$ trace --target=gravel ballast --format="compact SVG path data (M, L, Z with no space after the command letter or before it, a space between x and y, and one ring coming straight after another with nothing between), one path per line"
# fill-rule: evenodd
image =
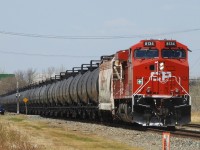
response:
M147 131L142 131L127 129L122 129L124 128L106 126L101 124L91 123L80 122L76 121L72 121L57 119L45 118L35 115L28 115L28 119L31 120L41 120L46 122L47 121L50 126L60 127L58 126L60 126L69 128L70 130L82 132L85 134L95 134L104 138L118 141L129 145L132 146L140 147L146 150L161 150L162 148L162 133L154 133ZM175 137L171 136L170 139L170 148L173 150L199 150L200 148L200 139L192 139L179 137Z

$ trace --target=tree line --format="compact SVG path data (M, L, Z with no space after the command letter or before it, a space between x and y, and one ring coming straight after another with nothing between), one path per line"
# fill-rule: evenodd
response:
M24 71L23 70L19 70L14 72L15 76L13 77L8 77L1 80L0 81L0 95L4 94L11 91L16 90L17 84L18 81L19 85L18 83L19 88L21 88L27 86L36 82L36 78L38 82L38 76L39 74L42 75L41 80L45 80L55 75L55 74L59 74L61 72L65 71L65 69L62 65L60 68L50 67L45 70L42 70L42 73L39 73L35 70L37 69L30 68ZM1 74L5 73L3 72L5 71L1 71Z

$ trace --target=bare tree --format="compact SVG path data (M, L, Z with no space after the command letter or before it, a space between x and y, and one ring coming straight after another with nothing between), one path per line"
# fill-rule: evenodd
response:
M47 70L48 77L50 77L55 74L56 70L55 67L49 67Z
M66 70L66 69L62 64L60 67L56 69L56 74L60 74L60 72L65 72Z
M25 72L25 77L28 84L30 84L34 82L34 78L36 77L36 69L30 68Z
M10 91L12 91L16 89L16 78L14 77L7 77L9 78L5 78L0 81L0 94L4 94Z
M19 83L19 87L23 87L29 84L28 83L26 80L25 73L25 71L19 70L17 71L15 71L16 82L17 80Z
M25 71L19 70L14 72L15 76L16 77L11 77L0 80L0 94L3 94L13 90L16 90L16 86L17 80L19 84L19 88L20 88L24 87L36 81L37 74L39 79L40 80L44 80L48 78L53 77L56 73L59 74L61 73L59 72L64 72L65 70L64 66L62 65L60 68L50 67L45 70L42 71L42 74L38 74L36 73L36 69L30 68ZM38 82L38 79L37 80Z
M42 72L42 79L44 80L53 76L53 74L54 76L56 71L55 67L51 67L47 68L45 71L45 68Z
M6 73L5 72L4 68L0 68L0 73L2 74Z

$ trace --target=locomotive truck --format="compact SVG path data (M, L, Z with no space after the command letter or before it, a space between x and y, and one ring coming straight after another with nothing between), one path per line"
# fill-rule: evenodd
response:
M74 118L91 119L116 120L133 123L137 123L146 126L173 126L187 124L191 121L191 98L189 94L189 82L188 47L175 40L141 40L140 42L130 47L129 49L117 51L114 55L102 56L100 60L91 60L89 64L82 64L81 67L76 67L61 73L53 78L19 89L20 95L19 101L20 105L20 112L24 114L25 110L23 101L24 97L28 99L28 114L35 114L47 116L61 116ZM6 94L0 96L0 104L4 105L8 111L16 111L16 91L12 91Z

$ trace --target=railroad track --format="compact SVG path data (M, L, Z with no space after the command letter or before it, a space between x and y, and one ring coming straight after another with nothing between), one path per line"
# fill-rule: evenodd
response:
M159 127L147 127L141 126L137 124L127 124L121 123L123 124L119 123L102 123L107 126L118 127L131 130L136 130L144 132L150 132L162 134L164 132L170 132L171 136L177 137L190 138L196 139L200 140L200 130L198 130L200 128L200 124L193 124L185 125L185 126L194 128L198 128L197 129L197 131L186 128L181 128L177 127L175 128Z
M189 130L187 129L183 129L167 130L162 128L158 129L160 128L154 128L148 127L148 128L147 130L151 132L159 133L166 132L170 132L171 135L176 137L191 138L197 139L200 140L200 131Z
M135 130L143 132L152 132L162 134L164 132L170 132L171 135L175 137L191 138L200 140L200 130L197 129L199 129L200 129L200 124L191 124L185 125L180 128L178 127L175 128L171 127L170 128L164 127L147 127L139 125L135 123L134 124L130 123L118 122L103 122L99 121L83 120L75 120L71 119L71 121L85 122L88 123L101 124L107 126L119 128L123 128L129 130ZM197 131L189 129L190 128L181 128L184 127L189 127L193 129L194 127L195 129L196 127Z
M181 128L177 127L175 128L171 127L173 128L161 127L147 127L141 126L137 124L127 124L121 123L123 124L119 123L103 123L103 124L108 126L124 128L125 129L136 130L144 132L150 132L162 134L164 132L170 132L171 136L177 137L190 138L196 139L200 140L200 130L197 129L200 129L200 124L192 124L184 125L184 127L189 127L196 128L197 130L197 131L186 128Z
M187 124L189 125L184 125L184 127L187 127L200 129L200 124Z

